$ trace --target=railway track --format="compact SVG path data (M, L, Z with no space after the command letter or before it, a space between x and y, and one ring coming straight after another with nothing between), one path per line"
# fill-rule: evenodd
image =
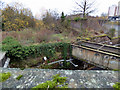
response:
M92 42L84 41L80 41L75 44L78 45L90 48L97 50L98 50L110 53L120 55L120 47L117 47L109 45L101 44Z

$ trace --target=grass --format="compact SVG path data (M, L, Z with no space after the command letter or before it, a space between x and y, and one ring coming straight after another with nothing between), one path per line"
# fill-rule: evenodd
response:
M36 30L30 29L28 30L18 31L4 32L6 31L2 32L2 40L3 40L8 36L14 37L15 38L23 45L29 45L39 43L46 43L55 42L59 42L63 41L66 42L70 42L71 41L73 37L69 37L69 33L66 35L63 34L65 33L57 34L53 32L54 31L43 29L45 30Z

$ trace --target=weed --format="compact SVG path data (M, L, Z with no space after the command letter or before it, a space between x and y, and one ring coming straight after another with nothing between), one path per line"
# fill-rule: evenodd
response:
M0 82L6 81L11 75L11 73L7 72L9 73L0 73Z
M49 88L47 87L55 89L56 88L68 88L67 84L65 84L65 83L67 79L67 77L60 77L60 74L57 74L52 77L53 78L51 81L47 81L44 83L38 85L32 88L32 90L42 88ZM62 87L59 87L59 85L62 85Z
M15 79L20 80L21 77L23 77L23 75L20 75Z
M117 83L113 85L113 88L116 90L120 90L120 82L115 82Z

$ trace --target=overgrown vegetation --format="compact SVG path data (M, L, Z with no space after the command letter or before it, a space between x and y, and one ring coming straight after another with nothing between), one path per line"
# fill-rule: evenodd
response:
M67 77L60 77L60 74L57 74L52 77L53 78L51 81L47 81L44 83L38 85L32 88L31 90L35 90L33 89L37 90L41 88L43 89L44 88L46 90L48 88L52 88L54 90L56 88L68 88L67 84L68 85L69 84L65 83L67 81ZM62 85L61 87L59 86Z
M3 21L2 20L2 25L0 28L1 28L3 32L2 33L2 37L3 39L7 37L7 36L11 36L17 39L23 45L28 45L41 43L58 42L63 41L68 42L73 42L77 36L86 37L91 35L93 34L88 35L90 28L91 30L95 28L95 29L100 28L96 26L98 26L99 25L95 23L98 21L93 21L93 25L91 25L91 21L93 20L93 19L86 21L85 22L85 24L89 22L88 21L90 22L87 26L84 27L84 23L81 21L81 25L83 28L81 28L77 30L73 27L72 22L72 20L65 15L63 11L61 15L56 11L52 10L46 10L46 11L43 15L40 15L41 16L41 20L35 18L32 13L30 9L28 8L23 8L25 7L21 4L17 3L13 3L9 5L3 5L3 8L1 8ZM78 17L75 17L75 21L79 21L80 20L84 20L88 19L89 18L84 18L80 17L76 16ZM61 34L61 36L59 37L55 37L53 36L57 34ZM37 18L40 18L39 14ZM62 40L61 38L62 36Z
M109 37L113 38L115 34L115 29L113 28L111 29L110 29L108 33Z
M42 43L44 44L33 45L27 46L23 46L15 39L11 37L6 37L8 38L4 39L2 43L3 43L2 49L3 51L7 51L7 55L12 61L10 62L15 61L19 61L25 59L29 57L33 57L33 58L41 56L43 56L41 57L46 56L48 58L50 58L55 57L56 53L56 52L60 52L62 56L63 59L64 57L65 61L68 57L69 56L70 58L71 53L70 55L71 50L70 52L71 48L70 43L58 42L60 43L50 43L46 44Z
M33 17L31 10L27 8L25 8L20 4L16 3L15 2L13 6L7 5L2 11L2 27L1 26L0 28L2 28L2 30L5 31L10 31L14 30L15 31L30 27L35 27L35 19Z
M0 82L3 82L7 80L11 75L12 74L8 72L6 73L0 73Z
M120 90L120 82L116 82L113 86L114 89L116 90Z
M81 20L87 20L87 18L85 18L75 17L74 20L75 21L77 22Z

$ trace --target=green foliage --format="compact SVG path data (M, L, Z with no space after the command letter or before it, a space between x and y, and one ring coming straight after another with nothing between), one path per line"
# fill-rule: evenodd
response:
M93 36L89 37L92 39L99 37L97 38L102 37L104 37L106 36L110 37L106 34L101 34L103 35Z
M44 69L50 69L54 66L52 65L41 65L41 68Z
M120 37L114 37L111 39L118 39Z
M67 62L67 67L69 67L71 65L70 62Z
M114 37L115 33L115 29L113 28L111 29L110 29L108 34L111 38Z
M14 6L9 5L5 5L7 6L3 8L2 13L2 27L1 26L0 28L2 28L2 30L5 31L11 31L15 30L13 31L19 30L30 27L34 27L35 25L35 23L31 10L27 8L22 7L22 6L17 3L16 3L14 4L12 5Z
M0 82L6 81L11 75L11 73L7 72L9 73L0 73Z
M64 12L62 12L61 18L61 22L63 22L65 19Z
M49 88L55 89L56 88L68 88L66 84L65 86L65 83L67 79L67 77L60 77L60 74L57 74L52 77L53 78L51 81L47 81L44 83L38 85L32 88L32 90L42 88L46 89L44 88L48 88L49 85ZM57 86L59 85L62 85L62 87Z
M24 68L20 68L20 70L24 70L26 68L22 67Z
M80 20L87 20L87 18L84 18L76 17L75 16L74 21L78 22Z
M69 22L71 22L71 19L66 20Z
M83 40L84 40L88 41L92 39L90 38L83 38Z
M76 22L80 20L80 17L75 17L74 19Z
M120 90L120 82L115 82L117 83L113 85L113 88L116 90Z
M2 44L13 45L20 45L20 43L15 39L12 37L8 36L3 40Z
M85 38L77 37L77 40L84 40L88 41L92 39L90 38Z
M15 79L20 80L21 77L23 77L23 75L20 75Z
M120 69L113 69L113 71L120 71Z
M55 53L57 52L61 52L64 59L66 59L68 54L66 53L68 53L70 48L70 44L68 43L62 43L64 42L56 43L52 43L44 44L44 43L39 45L23 46L20 45L19 42L18 42L14 39L11 37L7 37L7 39L4 39L2 43L3 43L3 48L2 46L3 51L7 51L7 55L10 59L11 57L11 60L21 60L26 59L26 58L31 56L35 57L40 56L47 56L48 58L53 57L54 57Z
M67 51L68 53L68 49L69 47L70 49L69 44L63 43L63 47L62 54L64 60L65 60L63 64L64 64L65 67L67 67L67 63L66 60L68 55Z
M64 84L67 79L66 78L68 77L60 77L60 74L57 74L53 76L53 80L51 80L57 83L59 82L59 84Z
M0 42L0 51L2 51L2 44Z

